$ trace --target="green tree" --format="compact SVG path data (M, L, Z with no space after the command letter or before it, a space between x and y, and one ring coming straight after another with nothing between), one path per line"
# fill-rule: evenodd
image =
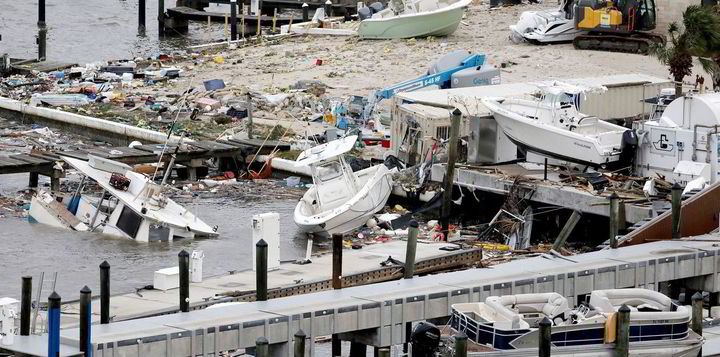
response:
M691 5L683 12L683 29L675 21L669 25L668 30L670 41L664 44L653 44L650 48L650 54L666 65L675 82L675 93L678 97L682 95L682 82L685 77L692 74L693 62L693 57L697 57L706 72L713 74L720 73L720 61L716 62L712 59L719 58L720 48L720 16L710 7L705 7L697 5Z

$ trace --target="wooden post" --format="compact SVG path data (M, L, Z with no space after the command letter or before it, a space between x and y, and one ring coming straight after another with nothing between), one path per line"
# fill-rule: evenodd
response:
M179 306L181 312L189 312L189 304L190 300L189 295L189 254L186 250L182 250L178 255L179 277Z
M270 357L268 340L264 337L258 337L256 340L256 357Z
M390 349L386 347L384 347L378 349L378 357L390 357Z
M294 17L291 15L288 26L288 34L291 33L292 24L293 24Z
M28 186L31 188L37 188L38 186L39 178L39 174L36 172L30 172L29 175L29 181Z
M268 244L261 238L256 244L256 301L267 301L267 270L268 248Z
M46 27L46 9L45 0L39 0L38 3L38 21L37 25L40 27Z
M671 189L671 210L672 230L672 239L679 239L681 235L680 231L681 219L680 217L682 205L682 192L683 188L677 183L674 183Z
M165 23L164 0L158 0L158 18L157 16L158 23L159 35L162 36L165 34Z
M47 56L46 55L47 33L47 29L45 26L41 26L38 31L37 43L38 45L38 61L42 61L46 60Z
M207 19L208 26L211 26L211 16L208 16Z
M331 357L336 357L341 356L341 341L338 334L332 334L331 337Z
M578 210L574 210L570 217L557 237L552 247L552 249L557 251L559 249L564 245L568 238L571 233L578 222L582 215Z
M31 308L32 304L31 300L32 288L32 276L23 276L22 279L21 302L20 320L20 336L29 336L30 332L30 324Z
M452 113L451 122L451 128L448 155L447 170L446 172L443 196L442 217L442 232L446 241L449 233L449 223L452 205L452 193L454 182L455 163L457 154L457 144L459 133L459 129L462 112L458 109L456 107Z
M336 233L332 235L333 254L332 263L332 285L333 289L342 289L342 265L343 235Z
M615 353L615 357L628 357L629 351L629 343L630 321L630 308L624 304L618 309L617 316L616 338Z
M294 357L304 357L305 353L305 343L306 335L302 329L299 329L294 335Z
M418 229L419 226L417 221L413 220L409 223L409 231L406 249L406 254L404 272L404 278L409 279L413 278L414 274L415 266L416 250Z
M224 18L225 22L224 23L224 34L226 39L229 39L229 28L228 30L229 24L229 20L227 15L225 15Z
M303 3L302 6L302 10L303 22L308 22L309 20L309 6L307 3Z
M539 357L551 357L551 327L552 323L550 319L546 316L539 323Z
M101 306L101 324L109 324L110 288L110 265L107 261L103 261L100 265L100 292L101 296L100 300Z
M548 160L546 157L544 160L544 181L547 181L548 177Z
M703 335L703 300L702 293L699 291L692 295L692 304L691 329L696 333L701 336ZM702 357L702 345L701 349L698 355Z
M145 31L146 25L146 0L139 0L138 16L138 20L139 30L141 31Z
M261 20L262 12L261 7L257 15L257 21L256 38L259 40L262 34L261 29Z
M90 357L92 353L91 332L92 309L91 306L91 290L85 285L80 292L80 315L79 338L80 338L79 347L80 351L83 352L85 357Z
M355 342L351 342L350 351L350 357L366 357L367 353L367 345L361 343Z
M48 298L48 356L59 356L60 352L60 320L61 298L56 292L53 292Z
M609 205L609 239L611 248L617 248L617 240L618 230L619 210L619 197L614 191L609 197L610 204Z
M331 0L327 0L324 5L325 18L328 18L332 16L332 4Z
M253 108L252 97L249 91L247 95L247 100L248 104L247 109L248 127L247 128L248 133L248 137L249 139L253 139L253 114L252 116ZM259 21L258 19L258 23L259 25Z
M274 34L276 32L276 28L277 12L277 8L274 8L274 10L272 22L272 33Z
M237 38L237 27L236 29L237 23L237 0L230 0L231 19L230 26L231 40L236 42Z
M467 346L468 348L467 341L468 337L467 336L464 332L460 332L454 336L455 341L454 348L454 357L467 357Z
M245 17L244 15L241 19L241 35L244 40L245 38Z

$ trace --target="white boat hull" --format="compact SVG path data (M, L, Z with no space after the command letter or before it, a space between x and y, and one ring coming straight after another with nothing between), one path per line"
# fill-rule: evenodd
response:
M391 39L436 36L447 36L455 32L462 18L465 8L470 4L470 0L462 0L438 10L416 13L385 18L373 18L364 20L360 23L357 33L361 38L376 39Z
M311 214L308 202L312 202L315 191L315 187L308 190L295 208L294 215L294 220L301 232L310 233L325 233L329 234L340 233L345 233L363 225L377 212L383 209L392 190L392 181L391 172L383 165L377 165L355 173L360 181L366 180L362 188L349 201L334 209L316 214Z
M518 23L510 26L511 34L511 40L522 39L532 43L554 43L571 42L579 35L585 34L589 31L582 30L578 30L575 26L573 19L566 19L563 12L545 12L529 11L523 13Z

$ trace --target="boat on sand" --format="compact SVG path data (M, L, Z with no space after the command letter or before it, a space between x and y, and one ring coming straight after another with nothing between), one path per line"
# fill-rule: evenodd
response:
M456 32L466 7L470 4L471 0L395 0L389 2L389 7L373 14L371 18L362 20L356 33L362 38L375 39L390 39L435 36L446 36Z

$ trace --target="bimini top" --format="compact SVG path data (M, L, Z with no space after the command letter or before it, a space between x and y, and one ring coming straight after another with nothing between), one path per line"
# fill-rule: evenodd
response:
M575 85L560 81L552 80L553 81L548 81L536 83L539 88L545 92L556 95L566 94L575 95L587 93L598 93L607 91L607 87L600 85Z
M309 165L335 157L343 154L351 150L354 146L357 139L357 134L332 141L331 142L313 147L302 152L298 157L295 164L297 166L302 166Z

